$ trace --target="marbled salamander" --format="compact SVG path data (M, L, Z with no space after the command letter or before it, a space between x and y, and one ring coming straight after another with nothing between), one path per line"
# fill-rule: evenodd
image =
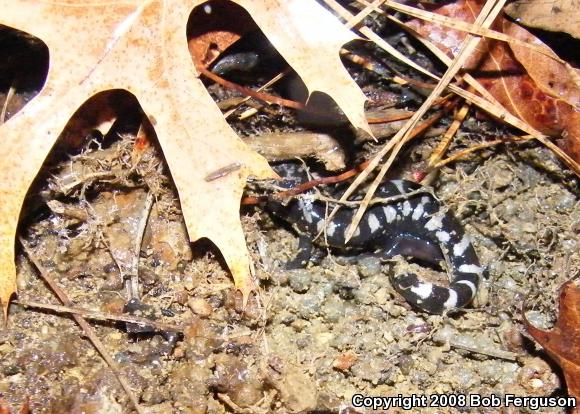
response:
M465 307L475 296L483 271L469 236L451 213L441 209L438 201L429 193L416 192L403 199L387 204L379 203L369 206L349 243L345 246L345 230L351 222L356 210L343 206L330 222L325 223L325 217L333 207L327 208L326 203L314 200L312 194L305 194L287 202L273 201L267 206L273 213L291 224L296 231L312 240L325 226L325 236L321 236L318 242L335 248L374 251L379 250L382 257L393 257L397 255L412 257L436 264L443 260L447 262L451 281L448 288L423 281L416 275L411 273L394 276L391 281L396 290L411 304L428 312L438 314L450 309ZM381 183L374 196L384 198L407 194L424 187L410 181L394 180ZM294 164L283 164L274 168L285 180L285 185L292 186L305 181L306 177L303 169ZM308 258L301 263L306 264Z

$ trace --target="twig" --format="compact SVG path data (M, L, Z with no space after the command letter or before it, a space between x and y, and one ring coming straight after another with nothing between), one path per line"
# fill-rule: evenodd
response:
M345 25L349 28L352 28L357 26L373 11L381 6L386 0L376 0L371 4L367 4L364 9L354 16L347 21Z
M495 140L479 144L472 146L464 150L458 151L453 154L447 158L437 162L433 166L434 169L438 169L446 165L459 159L463 158L467 155L479 150L491 147L506 142L504 139L500 139Z
M223 393L217 393L218 399L231 409L234 413L239 414L257 414L255 413L263 414L266 412L264 409L260 409L255 405L251 407L247 408L240 407L235 403L231 399L227 394ZM257 403L258 404L265 399L264 397Z
M0 125L1 125L5 122L6 118L7 108L10 101L14 95L16 90L13 85L12 85L6 94L2 109L0 113Z
M504 143L513 142L523 142L528 141L536 138L532 136L528 135L527 136L504 138L495 140L474 145L466 149L458 151L453 154L447 158L440 161L433 165L433 168L437 169L466 156L476 151Z
M182 332L184 328L180 326L159 322L145 318L129 315L119 315L103 312L82 308L76 308L60 305L48 304L32 301L15 300L12 302L22 306L27 307L49 310L60 313L65 313L79 315L85 318L95 320L125 322L136 324L144 327L149 326L154 328L159 331Z
M139 298L139 263L142 244L143 239L146 228L152 207L155 201L155 197L153 191L148 191L143 210L137 229L133 255L132 268L130 279L130 290L129 288L130 298Z
M468 346L452 340L450 340L449 345L457 349L462 349L473 353L477 353L494 357L507 360L514 361L517 359L517 354L512 352L498 349L485 349L473 347Z
M110 178L116 178L118 173L114 171L98 171L96 172L88 173L81 176L77 176L71 177L68 176L64 178L56 177L56 182L58 186L58 190L64 195L68 195L72 190L81 185L86 185L94 181L99 180L104 180ZM70 182L66 182L65 183L66 179L74 178L74 180Z
M470 107L470 103L464 103L458 112L455 113L453 122L446 131L438 145L431 155L427 169L431 170L421 182L424 184L430 185L437 175L438 169L432 168L436 163L440 161L443 155L449 147L453 139L463 122L469 111Z
M196 68L205 76L215 82L225 87L236 90L244 94L269 103L274 103L286 107L303 110L306 106L302 103L255 91L254 90L234 83L226 80L206 69L202 67Z
M429 167L431 167L439 161L440 161L444 153L446 152L450 145L452 140L468 113L470 108L470 104L464 104L460 109L455 115L452 123L442 138L439 144L435 150L432 154L429 161Z
M283 78L289 73L291 72L291 68L287 68L278 74L270 80L256 90L256 92L260 92L271 86ZM224 118L228 118L232 114L233 114L240 105L247 101L251 99L251 96L246 96L237 103L234 108L232 108L223 114Z
M432 190L428 187L422 187L415 190L402 194L392 196L388 197L375 197L370 201L369 205L382 204L391 204L396 202L402 200L408 199L414 196L419 194L423 194L427 193L435 197ZM340 204L351 208L358 207L364 201L360 200L347 200L341 201L341 200L328 197L318 194L311 194L307 196L315 200L325 202L329 204Z
M104 345L97 336L92 328L81 315L72 314L73 318L82 329L85 335L90 341L105 361L112 371L134 406L136 411L140 414L145 414L139 404L136 396L131 389L128 383L122 375L121 370L117 363L113 360L106 350ZM23 238L19 236L19 240L27 256L35 266L43 279L50 287L65 306L72 307L73 305L69 298L53 279L45 268L35 256L30 248Z

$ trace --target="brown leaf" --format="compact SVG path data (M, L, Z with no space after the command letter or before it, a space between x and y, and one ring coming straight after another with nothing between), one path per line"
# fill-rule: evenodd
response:
M578 107L580 88L577 71L548 57L531 49L494 40L484 39L465 66L482 85L511 113L543 133L556 137L563 136L558 144L579 163L580 161L580 111ZM465 33L435 25L431 23L415 20L409 24L451 56L465 38ZM437 13L463 21L473 22L482 5L482 1L470 0L461 0L436 9ZM503 30L516 38L547 47L538 39L522 28L503 19L497 19L495 30Z
M526 69L526 73L532 78L538 88L539 88L547 94L557 97L567 102L570 106L577 107L580 105L580 71L568 65L564 65L546 56L543 56L530 49L517 44L510 43L510 47L517 61ZM545 48L549 51L548 47L535 36L528 31L517 24L508 21L503 19L503 32L512 37L530 44L534 44Z
M0 414L11 414L11 411L9 406L7 402L1 397L0 398ZM21 414L30 414L29 401L27 397L26 400L23 402L21 407L18 413Z
M564 32L568 33L574 37L580 40L580 15L578 12L578 2L574 0L544 0L540 1L520 0L506 6L505 11L513 18L528 26L556 32Z
M124 88L136 97L154 128L178 191L190 241L206 236L217 245L224 257L238 287L246 297L253 287L247 249L239 218L239 203L248 175L263 178L274 176L266 161L246 146L229 127L196 74L186 42L186 29L190 11L203 0L100 2L70 0L47 2L39 0L0 0L0 23L30 33L45 42L50 52L50 68L44 88L32 101L0 128L1 143L0 151L0 297L5 313L10 296L15 290L14 242L20 209L30 185L69 119L87 99L102 91ZM340 61L338 52L341 46L356 37L325 9L312 0L297 2L238 0L286 60L302 78L310 91L321 91L331 96L355 126L368 130L363 110L365 98ZM240 164L241 168L216 180L208 181L204 177L235 163Z
M558 320L554 327L551 331L543 331L531 325L524 315L524 322L527 330L532 336L562 368L565 377L569 395L574 397L580 402L580 288L574 281L570 281L562 286L559 301L559 313Z
M10 408L7 403L4 399L0 397L0 414L10 414Z

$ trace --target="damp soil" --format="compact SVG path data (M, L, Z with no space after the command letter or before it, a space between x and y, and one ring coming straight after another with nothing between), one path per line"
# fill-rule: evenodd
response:
M298 253L298 238L289 228L259 208L242 208L241 217L259 288L245 308L219 253L207 239L189 244L176 192L157 148L150 147L134 162L134 135L126 134L103 144L90 141L74 155L57 154L46 166L27 202L20 233L29 253L18 248L18 301L10 306L10 322L0 330L0 395L15 411L27 400L33 413L132 413L132 405L109 367L67 312L41 308L40 304L61 305L30 260L37 260L68 296L74 307L102 317L89 322L148 413L341 413L374 412L351 407L354 394L374 396L497 395L537 396L564 395L561 372L524 331L522 307L534 325L548 329L555 322L558 290L565 281L578 276L580 217L577 182L550 152L534 143L491 148L442 169L431 184L443 205L453 210L471 235L487 276L475 305L449 315L429 315L411 308L390 286L389 275L418 264L342 255L333 251L303 269L285 270L284 264ZM440 137L417 140L398 160L396 176L409 177L428 159ZM276 130L301 123L281 109L271 118L231 124L244 136L262 129ZM462 149L493 134L495 124L473 118L466 122L452 149ZM410 410L436 413L499 412L497 408L481 409L465 406ZM138 278L141 302L129 306L128 281ZM151 319L156 326L145 327L116 320L122 315ZM372 76L365 87L370 96L396 92L372 85ZM360 156L377 151L375 144L365 144ZM215 87L211 91L218 100L230 97ZM564 413L562 408L544 408L544 413ZM512 408L501 412L524 413L531 410ZM390 413L409 412L395 407ZM142 237L140 250L135 241Z

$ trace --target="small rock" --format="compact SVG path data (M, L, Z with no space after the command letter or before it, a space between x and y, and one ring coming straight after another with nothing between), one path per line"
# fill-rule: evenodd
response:
M296 302L297 308L297 313L303 318L308 320L317 316L320 310L323 299L316 295L307 294L307 295L300 296Z
M337 357L333 362L333 367L339 371L343 372L347 372L354 364L358 359L356 355L351 351L342 354Z
M202 317L209 317L212 313L213 310L210 304L205 300L201 298L190 298L187 303L192 312Z
M297 367L291 367L286 373L283 383L279 386L282 397L289 412L296 413L314 411L317 407L318 391L317 383L301 370Z
M357 264L357 269L361 278L372 276L381 272L381 262L379 258L371 256L367 256L359 260Z
M526 222L528 223L522 223L522 230L527 233L536 233L537 231L537 227L535 223Z
M520 385L530 393L534 395L550 395L561 385L558 376L553 372L551 367L543 360L537 357L526 357L525 360L524 365L519 371L517 377L519 385Z
M296 269L298 270L293 270L289 272L288 278L289 284L293 291L297 293L302 293L306 292L310 288L311 282L311 277L310 272L304 269Z
M322 311L324 319L327 323L336 323L340 321L344 317L345 313L344 301L334 297L331 297L324 305Z

